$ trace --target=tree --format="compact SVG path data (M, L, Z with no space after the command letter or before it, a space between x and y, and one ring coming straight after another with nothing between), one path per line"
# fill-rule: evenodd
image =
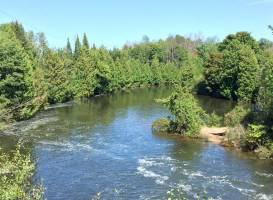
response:
M232 41L236 40L241 44L248 46L256 53L258 53L260 49L259 50L259 45L257 41L252 37L250 33L246 32L238 32L235 34L231 34L226 37L219 45L219 49L220 51L224 51L229 45Z
M208 62L209 58L210 60L210 55L216 53L217 53L218 50L216 49L218 48L216 44L212 43L204 43L200 45L197 48L197 52L199 57L202 61L204 63Z
M79 55L76 61L75 62L71 77L71 87L73 95L73 96L78 97L89 97L94 94L95 89L98 83L97 84L96 76L95 59L94 55L91 51L84 48L80 49Z
M81 49L81 45L78 35L77 35L75 43L74 54L75 58L77 59L79 56Z
M239 40L235 39L228 42L223 51L219 53L213 54L205 65L205 83L209 92L215 96L219 95L225 98L230 99L249 101L253 100L255 96L257 91L258 83L260 72L260 68L258 64L257 58L255 53L251 46L242 44Z
M270 24L268 27L272 32L273 34L273 28Z
M68 89L69 82L68 75L65 67L64 60L59 56L57 52L48 51L44 56L43 63L42 62L43 67L45 70L45 77L47 85L48 101L49 103L53 103L64 102L70 99L71 97L71 93L69 87Z
M205 63L204 77L205 81L205 90L207 90L207 92L213 96L217 97L221 96L220 93L221 91L222 77L221 75L223 63L223 53L217 52L214 53L213 52Z
M171 131L175 133L184 134L189 136L193 136L199 134L200 129L203 122L203 119L205 115L205 113L199 105L197 101L187 88L183 87L178 87L172 95L167 99L166 103L165 103L170 111L174 117L174 119L172 119L170 123L170 127Z
M251 46L243 45L239 41L235 40L228 45L223 53L223 65L220 74L222 80L221 81L220 92L224 97L229 98L238 99L246 101L251 101L255 94L254 94L257 84L259 73L259 67L257 59L254 50L249 47Z
M69 56L72 56L73 52L72 54L72 50L69 38L67 40L66 51Z
M27 35L25 31L23 26L17 21L10 23L12 29L15 34L16 38L20 43L24 49L25 51L29 56L31 59L33 56L33 47L30 40L27 37Z
M88 39L86 33L84 33L83 40L83 47L86 47L84 48L89 49L89 44Z
M6 33L0 31L0 104L5 107L12 106L17 106L25 101L26 96L25 95L27 92L30 85L30 81L32 70L27 54L24 51L20 44L18 44L18 41L9 39Z
M262 67L262 74L261 79L260 88L258 96L258 104L261 110L264 115L265 121L270 124L272 124L273 120L273 55L272 53L268 53L264 58L263 60Z

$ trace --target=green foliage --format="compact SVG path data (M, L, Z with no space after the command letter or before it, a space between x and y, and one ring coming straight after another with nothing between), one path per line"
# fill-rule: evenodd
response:
M229 36L219 45L220 52L212 53L210 57L205 64L205 72L204 76L206 88L211 95L223 97L228 99L232 99L250 102L253 101L257 94L260 72L261 71L255 51L258 51L258 46L257 48L256 42L249 34L243 33L237 33L239 34Z
M31 160L30 154L24 155L19 147L19 145L16 150L12 155L8 155L0 151L0 199L11 200L18 200L16 199L25 200L38 200L43 199L43 188L38 185L32 185L31 181L34 171L34 165Z
M77 59L80 53L81 47L81 43L79 38L78 35L77 35L75 43L74 53L75 59Z
M265 140L266 134L266 127L263 125L261 125L249 124L247 129L246 140L246 144L248 147L248 148L252 150L256 148L265 144L266 138Z
M97 85L97 81L95 78L96 71L95 66L95 61L92 59L95 58L95 57L94 53L86 49L82 49L78 52L78 56L73 68L72 75L71 85L72 91L74 96L79 97L89 97L94 94L95 86Z
M204 43L199 46L198 45L197 52L199 57L202 61L203 63L207 63L210 58L210 54L211 55L215 53L217 53L218 47L216 44L212 43Z
M241 45L245 45L252 49L255 53L258 53L260 51L258 42L252 37L250 33L246 32L238 32L235 34L231 34L226 37L219 45L219 50L222 51L226 50L231 43L235 41L239 42Z
M199 134L199 133L205 114L204 112L194 97L187 88L181 88L179 87L168 99L166 104L171 113L174 117L171 121L170 124L170 130L175 133L182 134L190 136L193 136Z
M67 43L66 48L67 54L70 56L72 56L73 53L70 41L71 40L67 39Z
M3 32L0 32L0 103L2 108L12 108L14 117L16 118L20 118L20 112L19 107L27 98L26 94L28 90L31 85L31 81L32 67L28 56L17 40L9 39L7 33Z
M187 200L187 198L185 196L184 192L182 188L173 188L167 191L167 200Z
M83 42L82 43L84 48L89 49L89 44L88 39L86 33L84 33L83 40Z
M69 98L70 92L68 86L68 74L66 70L65 65L64 59L63 59L59 56L57 52L48 51L44 54L44 58L42 64L42 69L43 67L45 73L44 75L47 86L48 100L49 103L64 102L68 100Z
M220 76L222 72L223 60L223 54L218 52L216 53L212 53L209 58L205 64L204 78L205 82L204 83L206 88L205 88L208 92L210 94L217 97L220 96L221 91L222 79L223 79L222 76Z
M265 122L269 125L271 126L273 121L273 53L268 53L263 56L263 60L261 63L262 69L262 73L260 87L257 99L257 101Z
M170 121L167 119L159 119L155 121L154 121L152 125L152 129L154 133L168 133L169 131Z
M219 127L223 124L222 123L223 118L222 117L217 115L217 114L213 112L214 113L209 114L208 117L208 122L205 124L212 127Z
M250 111L250 110L247 106L242 104L238 104L235 108L226 114L225 113L224 120L224 124L225 126L234 127L242 123L244 123L245 120Z

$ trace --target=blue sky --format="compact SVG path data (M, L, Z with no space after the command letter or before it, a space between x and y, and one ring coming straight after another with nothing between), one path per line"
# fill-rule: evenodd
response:
M65 45L67 36L73 41L77 34L81 35L86 31L90 43L94 43L111 48L114 46L119 47L128 41L133 42L140 41L143 35L148 35L150 39L154 39L165 38L171 34L191 35L198 34L208 37L216 36L221 39L230 33L241 31L246 31L250 32L258 39L262 37L273 40L273 37L266 25L273 24L273 0L95 0L11 0L0 0L0 23L8 22L16 19L25 25L26 30L32 30L45 33L51 47L60 47Z

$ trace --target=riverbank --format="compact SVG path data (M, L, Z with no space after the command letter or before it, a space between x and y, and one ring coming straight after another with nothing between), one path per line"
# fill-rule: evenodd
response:
M223 144L223 143L226 138L225 136L228 129L227 127L202 127L200 131L200 133L198 137L202 139L206 139L207 141L212 142L216 144Z
M170 131L170 121L167 119L159 119L155 121L154 120L152 127L153 133L163 135L161 134L172 136L170 135L175 135L176 137L185 138L193 138L198 140L199 139L219 145L226 147L233 148L237 150L239 150L243 152L253 152L256 156L257 158L262 159L273 159L272 154L272 150L269 149L264 146L260 146L254 150L251 150L246 147L244 143L245 143L246 131L242 126L230 127L214 127L202 126L200 129L199 133L192 136L183 135L179 134L176 134Z

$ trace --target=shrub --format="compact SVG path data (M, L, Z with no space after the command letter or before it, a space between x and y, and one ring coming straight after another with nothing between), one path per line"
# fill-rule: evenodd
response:
M216 126L221 126L222 124L222 120L223 120L221 116L218 116L214 111L213 113L208 115L207 125L210 126L214 126L218 127Z
M16 151L12 155L8 155L4 153L0 153L0 199L15 200L38 200L43 199L43 188L40 186L33 186L31 183L31 178L33 174L34 170L34 165L31 160L30 154L24 155L21 152L20 147L17 147Z
M237 125L233 127L230 127L226 133L226 137L227 141L226 145L229 145L237 147L244 147L245 141L244 143L245 139L246 131L244 127L240 124Z
M224 125L227 126L233 127L243 122L244 122L245 118L246 118L250 111L250 109L245 106L241 104L239 104L232 110L224 116Z
M195 98L194 97L187 88L178 87L176 90L168 99L165 104L166 104L172 114L174 118L170 121L170 130L173 132L180 134L184 134L189 136L193 136L194 135L199 134L200 128L203 122L203 119L205 115L205 113L199 105Z
M170 121L167 119L159 119L155 121L154 121L152 125L152 128L153 132L158 133L167 133L169 130Z
M259 125L251 124L249 125L248 126L246 136L246 144L250 150L253 150L259 146L260 146L264 145L266 140L265 141L266 133L266 127L263 125Z

